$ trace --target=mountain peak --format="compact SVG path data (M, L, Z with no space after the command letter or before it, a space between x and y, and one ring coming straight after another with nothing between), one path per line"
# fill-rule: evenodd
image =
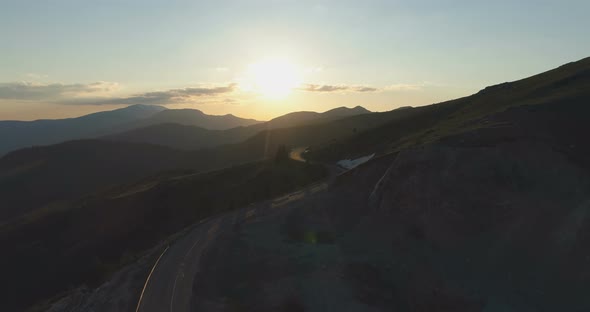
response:
M322 113L322 115L330 117L343 117L361 114L370 113L372 113L370 111L361 106L357 106L353 108L350 108L342 106L342 107L335 108Z
M221 115L209 115L198 109L185 108L183 109L169 109L160 112L142 121L141 126L146 126L165 123L174 123L182 125L196 126L211 130L223 130L241 126L246 126L258 123L258 121L254 120L241 118L231 114ZM136 125L134 126L138 127L141 125Z
M362 112L361 111L365 113L371 113L371 111L359 105L358 105L351 109L358 112Z

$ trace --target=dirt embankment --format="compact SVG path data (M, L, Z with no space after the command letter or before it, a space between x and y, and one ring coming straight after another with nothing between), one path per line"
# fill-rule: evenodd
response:
M246 311L388 311L395 308L404 311L505 311L570 310L574 308L590 308L590 301L584 294L585 285L590 281L590 253L583 247L590 243L589 192L590 174L551 142L520 137L509 140L492 140L482 145L469 144L469 133L438 143L378 158L345 174L324 191L308 195L279 209L273 214L249 221L221 236L204 257L203 269L194 281L194 310L231 311L238 309Z

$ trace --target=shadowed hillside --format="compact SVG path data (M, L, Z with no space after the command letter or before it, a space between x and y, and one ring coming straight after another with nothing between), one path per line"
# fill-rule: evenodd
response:
M23 121L0 121L0 155L16 149L38 145L45 145L58 143L69 140L101 136L115 132L117 128L140 119L148 117L166 109L160 106L144 105L134 105L125 108L116 110L96 113L76 118L49 120Z
M279 163L254 163L202 174L188 170L163 173L146 179L109 189L70 203L60 203L26 215L0 227L0 245L6 253L0 261L4 284L11 284L10 290L3 290L7 295L0 305L5 310L18 310L81 284L96 285L122 266L136 260L142 253L170 235L201 219L259 201L271 198L318 180L326 175L324 168L289 160Z
M330 307L337 310L414 311L582 311L590 309L590 301L585 294L590 278L588 243L590 235L590 152L585 134L590 132L588 59L528 79L487 89L474 96L417 110L401 119L359 135L374 139L373 145L360 145L360 138L340 144L328 156L381 150L382 155L342 175L327 190L300 199L275 212L244 223L238 231L224 231L200 259L202 265L194 279L192 300L196 310L215 307L221 310L271 311L296 306L300 309ZM250 287L239 287L244 280Z

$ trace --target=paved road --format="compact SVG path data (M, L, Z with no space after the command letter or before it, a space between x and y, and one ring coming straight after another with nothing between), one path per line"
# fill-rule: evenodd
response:
M200 259L206 249L222 231L232 230L234 224L239 224L247 220L267 213L302 197L309 192L314 193L319 190L326 188L330 182L339 171L330 170L330 177L322 182L316 183L303 189L275 199L258 203L215 217L207 219L192 227L188 234L175 242L162 256L153 270L146 284L141 301L138 305L138 311L145 312L184 312L190 310L190 302L194 278L199 269Z
M220 229L231 223L231 215L224 215L214 219L204 222L196 226L184 237L180 239L167 250L155 267L148 281L139 306L139 311L189 311L189 306L191 294L193 279L199 267L200 258L202 253L215 236Z

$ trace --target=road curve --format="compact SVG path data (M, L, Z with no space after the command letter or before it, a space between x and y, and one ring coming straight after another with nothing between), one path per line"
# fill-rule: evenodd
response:
M229 215L224 215L196 226L185 236L172 245L155 266L149 279L146 283L143 295L139 302L137 311L147 312L148 311L189 311L189 306L191 294L193 279L199 267L199 261L202 253L215 236L218 230L231 222Z
M215 240L220 233L232 230L235 224L240 224L248 220L262 216L304 196L309 192L314 192L326 188L332 177L328 180L316 183L303 189L278 198L250 205L222 215L206 219L195 225L189 231L187 235L177 240L163 255L155 265L145 287L137 307L138 312L180 312L191 311L190 303L195 276L199 270L201 258L204 252Z
M181 312L190 311L190 301L194 279L199 269L200 259L207 247L211 245L219 233L233 229L234 225L242 223L250 219L267 213L293 201L301 198L310 191L315 192L326 187L344 170L332 165L327 165L329 175L324 181L315 183L305 188L277 198L257 203L217 216L203 220L192 227L186 236L179 239L159 258L146 282L142 295L138 303L136 312ZM306 148L298 148L290 153L290 158L299 161L305 161L300 155Z

